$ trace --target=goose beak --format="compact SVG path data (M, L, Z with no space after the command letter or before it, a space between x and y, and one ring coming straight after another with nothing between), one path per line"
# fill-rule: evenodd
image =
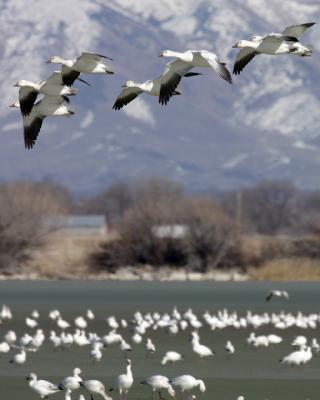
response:
M51 59L47 59L49 60L45 61L45 63L51 63Z
M19 87L19 83L17 82L12 86L15 87Z
M74 115L75 113L76 112L72 110L68 110L68 112L70 115Z
M121 85L122 88L126 88L128 86L124 84L125 85Z
M15 106L15 102L12 103L8 106L14 108Z
M237 43L233 45L232 48L238 48L238 43Z
M158 57L163 57L163 53L164 52L160 53Z

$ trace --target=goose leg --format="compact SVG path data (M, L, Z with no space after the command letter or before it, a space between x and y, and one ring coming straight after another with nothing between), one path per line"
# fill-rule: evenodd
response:
M161 400L165 400L165 397L162 396L161 390L159 390L159 399Z

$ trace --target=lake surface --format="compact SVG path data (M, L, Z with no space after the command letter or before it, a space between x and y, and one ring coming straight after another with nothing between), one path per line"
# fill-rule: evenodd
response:
M47 333L52 329L59 331L55 325L48 317L49 309L58 308L66 320L72 322L75 317L85 314L87 308L91 308L97 317L86 330L96 332L100 335L106 334L110 329L105 320L106 316L113 315L129 319L136 310L147 311L171 312L174 305L182 312L190 306L199 317L207 310L212 313L224 308L244 313L248 310L261 313L286 311L307 313L320 312L320 283L223 283L187 283L119 282L0 282L0 305L7 304L13 312L14 320L0 324L0 338L11 328L20 334L33 331L25 325L24 319L34 308L40 312L39 326ZM206 326L200 330L201 342L216 350L216 356L202 361L192 353L189 340L189 330L170 337L164 330L148 331L145 337L151 337L157 348L155 355L146 357L144 345L133 345L131 357L135 382L128 399L151 399L150 389L138 384L145 377L155 374L161 374L171 377L187 373L203 379L208 391L202 395L197 393L199 399L236 399L238 395L244 395L246 399L318 399L320 392L320 356L316 356L303 368L289 368L278 363L280 358L292 351L290 343L296 335L301 334L320 340L319 328L304 330L293 328L283 331L267 326L257 329L256 334L276 333L284 338L284 343L263 349L253 349L246 344L246 339L253 328L237 330L230 328L219 331L210 331ZM54 351L52 344L47 341L38 353L29 353L27 363L19 368L9 363L12 354L0 356L0 399L17 400L29 400L39 398L29 388L25 379L29 372L35 372L42 378L57 383L64 377L71 375L74 366L81 367L85 379L97 378L110 388L115 376L125 371L124 356L116 346L106 348L100 364L93 364L89 356L90 348L73 348L69 351ZM177 350L185 355L185 361L171 365L161 366L159 361L167 350ZM290 291L290 301L275 299L267 303L264 296L270 288L281 288ZM231 340L237 350L231 360L226 357L224 347L227 340ZM53 400L65 398L63 392L49 397ZM130 340L129 329L120 331L126 339ZM75 392L72 398L78 400L80 392ZM113 398L119 398L114 391Z

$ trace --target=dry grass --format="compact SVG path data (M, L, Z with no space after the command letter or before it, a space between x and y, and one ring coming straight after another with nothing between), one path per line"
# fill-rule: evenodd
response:
M320 260L314 260L307 258L283 258L281 259L277 259L266 262L261 267L249 270L249 274L250 278L254 280L268 280L291 281L313 281L320 280Z
M106 240L106 236L102 234L89 234L65 233L62 231L49 235L45 244L41 249L35 251L32 255L32 259L26 267L28 271L43 277L50 278L84 278L90 273L88 265L88 258L92 251L97 251L100 244Z

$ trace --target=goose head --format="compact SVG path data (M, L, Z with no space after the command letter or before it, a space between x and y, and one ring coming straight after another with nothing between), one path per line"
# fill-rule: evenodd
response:
M19 80L12 86L17 87L29 86L29 82L25 80Z
M247 45L247 41L241 40L239 41L232 46L232 48L243 48L248 47Z
M54 57L50 57L46 62L47 63L60 64L64 61L63 60L61 57L57 56L52 56Z
M37 378L36 374L34 373L30 373L26 379L27 381L36 380Z
M16 108L20 108L20 102L17 100L13 102L9 105L9 107Z
M173 52L169 50L166 50L162 51L159 55L159 57L171 57L174 55L172 54Z
M134 81L130 80L128 81L123 85L121 86L125 88L136 87L137 85Z
M82 372L82 370L80 368L76 367L75 369L74 367L73 374L75 376L77 376L81 374Z

